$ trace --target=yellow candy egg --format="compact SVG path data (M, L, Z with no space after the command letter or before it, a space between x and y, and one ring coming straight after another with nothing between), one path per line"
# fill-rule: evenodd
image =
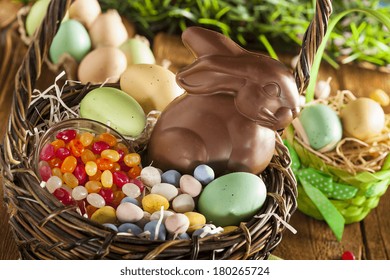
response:
M101 224L108 223L115 223L117 219L116 218L116 212L114 208L110 206L103 206L95 211L92 215L91 218L91 220Z
M168 200L164 197L160 195L156 194L147 194L142 200L142 206L144 210L150 213L153 213L162 209L161 208L162 206L164 210L167 210L169 208L169 204Z
M206 219L205 216L199 213L195 212L187 212L183 214L189 219L190 224L188 229L187 232L191 233L198 229L202 228L206 223Z
M377 89L370 93L369 97L377 102L382 106L388 106L390 103L390 98L388 94L384 91L381 89Z

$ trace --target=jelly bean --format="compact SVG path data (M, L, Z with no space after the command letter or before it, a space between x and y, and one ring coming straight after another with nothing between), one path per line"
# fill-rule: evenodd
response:
M126 154L123 150L119 149L115 151L119 152L118 153L120 157L118 161L121 162L119 161L123 161L124 157Z
M63 180L65 184L69 187L73 189L74 188L79 185L79 182L77 178L72 173L66 172L63 175Z
M174 198L172 202L172 207L176 212L180 213L191 212L193 211L195 207L195 203L193 198L188 194L181 194Z
M153 220L159 220L161 216L161 212L163 215L162 222L164 223L167 217L171 216L171 215L175 214L174 212L167 210L160 211L162 210L158 211L157 211L151 214L150 218L151 222Z
M193 197L195 197L199 195L201 193L202 189L202 184L194 177L190 175L186 174L180 178L180 188L182 192L182 193L186 193Z
M88 191L88 193L99 193L102 188L102 186L101 182L97 181L95 181L91 180L93 181L88 181L85 185L85 187Z
M76 186L72 191L72 195L73 199L77 201L82 200L86 198L88 194L88 190L85 187L81 186Z
M39 156L40 160L44 161L48 161L54 158L55 156L55 150L54 145L53 147L50 143L46 143L42 148Z
M143 231L140 227L135 224L131 223L123 223L118 227L118 231L128 233L134 235L138 235L142 233Z
M187 212L183 214L188 218L190 224L188 230L186 230L190 233L191 233L198 229L203 227L206 223L206 219L205 216L197 212Z
M110 206L104 206L99 209L96 209L91 216L91 220L101 224L107 224L105 223L115 224L117 221L116 216L116 212L114 208Z
M143 168L140 174L141 177L141 181L146 185L150 187L151 187L158 183L161 183L161 178L160 171L156 168L152 166L148 166Z
M56 167L54 168L52 168L52 175L55 176L59 177L63 182L62 176L62 173L60 168Z
M88 177L87 179L87 174L85 170L85 165L83 164L78 164L75 169L73 173L74 175L78 180L80 185L85 185L85 182L86 184Z
M101 152L101 157L104 158L108 159L112 162L116 162L119 161L120 157L120 155L116 150L108 149Z
M121 202L122 200L126 195L121 191L114 191L113 194L113 201L109 204L116 208Z
M115 136L109 133L103 133L99 135L98 138L99 141L102 141L106 143L111 147L115 146L117 144L117 140Z
M57 188L53 193L53 194L59 201L65 205L69 205L72 204L72 198L69 192L63 188L61 187L62 188Z
M167 217L164 224L166 228L169 233L180 234L185 233L188 229L190 225L190 222L186 215L180 213L176 213Z
M80 141L83 145L85 147L89 146L93 141L94 139L94 135L92 133L88 132L83 132L80 136L79 141L80 139Z
M123 161L124 159L125 164L130 167L138 166L141 162L141 159L139 154L135 153L130 153L125 155Z
M46 187L49 192L52 193L58 188L60 188L62 185L63 184L62 179L56 176L51 176L46 183Z
M107 188L111 188L113 184L113 176L110 170L104 170L101 176L101 182L103 186L103 187Z
M89 176L93 176L97 173L98 169L98 167L96 163L97 162L92 161L88 161L85 165L85 170L87 175Z
M215 179L215 175L214 171L210 166L203 164L198 166L197 166L194 171L194 176L202 185L206 185L210 183L211 181Z
M77 210L79 214L84 217L88 217L86 208L86 204L85 200L76 200L76 203L77 207L76 212ZM73 194L72 197L74 200ZM74 190L73 188L72 192Z
M118 232L118 230L117 226L111 223L103 223L103 227L104 225L105 227L110 229L116 232Z
M93 153L97 154L101 154L102 151L110 148L109 144L108 144L105 142L101 141L97 141L92 144L92 148L91 149Z
M96 159L96 155L89 149L84 149L83 153L81 154L81 158L83 162L83 163L87 163L89 161L95 161Z
M86 211L89 218L91 218L94 213L98 210L98 208L91 205L87 205L86 207ZM116 217L115 218L116 220Z
M144 231L146 231L150 233L150 240L166 240L166 229L164 225L163 224L159 224L158 221L154 220L147 223L144 228Z
M113 168L110 170L113 172L121 171L121 167L119 163L118 162L114 162L113 164Z
M355 258L354 254L350 251L345 251L342 255L342 260L355 260Z
M103 171L105 170L109 170L113 168L113 161L112 163L109 159L103 158L97 158L96 161L97 166L99 170Z
M92 181L100 181L101 176L102 172L103 171L97 170L96 174L95 175L89 176L89 180Z
M143 210L138 206L132 203L126 202L119 204L116 210L116 215L118 220L123 223L130 222L130 223L140 221L143 217Z
M115 149L119 152L120 149L122 151L124 155L129 153L129 151L126 145L120 142L119 141L115 147Z
M110 189L102 188L99 192L100 195L102 196L106 203L106 205L112 203L114 199L114 195L112 190Z
M79 139L74 139L70 141L68 146L70 150L75 157L81 157L82 154L84 150L85 149L83 145Z
M52 175L52 170L48 164L47 165L43 165L39 167L39 174L42 180L46 182L48 181L48 180Z
M100 194L96 193L89 193L87 197L86 198L88 203L93 206L99 208L105 206L105 201L103 197Z
M69 156L65 158L61 165L61 172L64 173L68 172L71 173L73 172L77 165L77 159L73 156Z
M144 210L150 213L161 210L162 207L165 211L166 210L169 208L169 204L168 200L164 197L160 195L156 194L149 194L142 198L142 205Z
M52 140L51 145L54 146L55 150L55 151L59 148L67 146L66 145L66 144L63 140L59 139L57 139L53 141Z
M113 172L113 183L119 187L120 188L127 183L129 183L130 179L129 178L126 174L126 173L120 171L117 171Z
M55 156L60 159L63 160L67 157L71 155L71 151L65 147L61 147L57 149L55 153Z
M179 187L179 182L181 175L178 171L174 170L169 170L165 172L161 175L161 181L164 183L168 183L174 185L175 187Z
M167 183L158 183L153 186L151 190L151 193L158 194L163 196L169 201L173 200L178 194L178 190L174 185Z
M129 183L132 183L136 185L140 188L141 194L144 191L145 187L141 180L133 178L130 178L129 181Z
M120 205L121 204L127 202L132 203L138 206L140 206L140 204L138 200L134 198L128 197L124 197L121 201Z
M129 175L129 177L134 179L139 177L141 173L141 167L137 166L133 166L135 167L131 167L127 174Z
M56 138L62 140L66 143L68 143L72 140L75 139L77 134L76 130L72 129L68 129L60 132L56 135Z
M141 195L141 191L139 187L136 184L132 183L125 183L122 188L122 192L129 197L134 198L136 198L140 196Z
M61 167L61 166L63 162L62 160L56 157L54 158L49 160L48 162L50 167L53 168L57 167Z

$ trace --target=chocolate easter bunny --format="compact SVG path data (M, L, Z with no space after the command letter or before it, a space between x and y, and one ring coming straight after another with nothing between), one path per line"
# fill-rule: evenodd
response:
M182 37L183 42L196 58L194 62L177 73L177 83L187 91L170 103L162 113L157 121L148 144L148 161L162 170L175 169L183 173L191 174L196 166L202 163L210 165L218 175L234 171L244 171L258 174L268 166L274 153L275 145L275 131L285 128L293 119L299 111L299 93L293 75L286 66L270 57L247 51L228 38L217 32L198 27L190 27L183 32Z

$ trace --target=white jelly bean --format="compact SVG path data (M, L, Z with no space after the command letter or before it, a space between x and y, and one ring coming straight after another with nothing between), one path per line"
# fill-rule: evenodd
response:
M62 179L57 176L51 176L46 183L46 187L50 193L53 193L56 189L61 187L62 185Z
M147 166L142 169L140 176L143 183L148 186L151 187L158 183L161 183L161 175L160 171L156 168L152 166Z
M99 194L95 193L89 193L86 198L88 203L93 206L97 208L101 208L101 207L105 206L105 201L103 197Z
M85 199L88 195L88 190L83 186L78 186L73 189L71 195L72 193L72 198L75 200L81 200Z
M180 234L184 233L188 230L190 223L188 217L183 214L179 213L175 213L167 218L164 224L166 228L169 233Z
M202 185L195 177L185 174L187 175L183 175L180 180L180 188L183 194L184 193L188 194L192 197L195 197L199 195L201 193L202 189Z
M195 203L193 198L188 194L179 194L172 202L172 207L176 212L181 213L189 212L193 211L195 207Z
M132 203L128 202L124 202L119 205L116 210L116 215L118 220L123 223L131 223L136 222L142 219L144 215L144 213L142 209L138 206Z
M133 183L125 183L122 188L122 192L129 197L134 198L136 198L140 196L141 194L140 188L135 184Z
M151 190L151 193L156 194L163 196L169 201L173 200L178 194L178 190L174 185L167 183L158 183L154 185Z

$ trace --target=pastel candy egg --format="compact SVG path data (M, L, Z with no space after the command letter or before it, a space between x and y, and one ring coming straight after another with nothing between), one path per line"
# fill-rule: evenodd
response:
M116 232L118 232L118 230L117 226L111 223L105 223L102 225Z
M155 220L147 223L144 228L144 231L148 231L150 234L150 240L166 240L166 237L167 233L164 224L158 223L159 222Z
M144 227L147 223L151 221L150 216L151 218L151 214L148 212L144 211L143 216L143 218L137 222L136 223L140 228L144 228Z
M180 213L176 213L166 218L165 223L164 223L166 228L169 233L180 234L185 233L187 230L190 224L190 222L186 215Z
M153 194L158 194L163 196L169 201L173 200L178 194L178 190L174 185L167 183L157 183L152 187L151 192Z
M115 224L116 220L117 222L116 216L116 212L114 208L110 206L103 206L103 207L98 209L92 214L91 219L91 220L101 224L112 223L110 224Z
M164 183L168 183L174 185L175 187L179 187L180 177L182 176L179 171L173 170L169 170L165 172L161 175L161 181Z
M192 197L195 197L199 195L201 193L202 189L202 184L196 179L193 176L186 174L180 178L180 188L183 194L184 193L188 194Z
M135 205L140 206L140 204L138 200L134 198L130 197L125 197L121 200L120 204L121 202L121 204L127 202L135 204Z
M158 194L147 194L142 200L142 206L144 210L150 213L153 213L162 209L167 210L169 207L169 201L164 197Z
M185 232L185 233L180 234L176 236L176 239L183 240L187 240L191 239L191 238L188 233Z
M163 217L162 222L164 223L167 217L168 217L174 214L174 212L168 210L164 210L162 211ZM151 214L153 215L150 216L150 220L159 220L161 216L161 211L157 211Z
M329 151L335 148L335 147L342 137L343 131L340 119L337 114L333 109L326 105L322 104L314 104L304 108L301 113L299 117L300 122L304 132L311 147L316 150L320 150L323 152Z
M137 225L132 223L123 223L118 227L118 231L121 232L130 233L134 235L138 235L144 231Z
M132 203L128 202L124 202L119 205L116 210L116 214L117 218L120 222L125 223L129 222L131 223L136 222L142 219L144 215L142 209L138 206Z
M161 183L161 176L160 171L156 168L152 166L145 166L141 171L140 177L142 182L146 185L150 187L152 187L156 184Z
M137 137L143 130L146 123L146 117L140 105L131 97L122 91L109 87L101 87L91 91L84 97L80 103L80 117L92 119L107 124L114 129L127 136Z
M123 51L126 56L128 65L135 64L155 64L156 62L154 55L148 44L149 43L144 40L139 38L130 38L122 44L119 48L122 52Z
M48 6L50 2L50 0L40 0L38 1L37 1L32 5L30 10L26 18L26 31L28 36L31 36L39 26L43 20L45 15L47 11Z
M194 171L194 176L202 185L206 185L210 183L213 179L214 181L215 175L214 171L210 166L203 164L198 166L197 166Z
M189 233L193 232L198 229L203 227L206 223L206 219L205 216L197 212L187 212L183 214L189 219L190 224L188 230Z
M262 179L254 174L245 172L235 172L219 177L206 186L199 197L198 204L199 212L205 216L206 220L218 226L237 225L241 222L247 221L259 211L263 204L266 198L266 188Z
M49 51L51 60L54 64L58 63L62 55L66 53L73 57L79 63L84 57L91 49L91 41L88 32L82 24L75 20L70 19L61 23L60 27L52 42L51 46Z
M172 207L176 212L181 213L189 212L193 211L195 207L195 203L193 197L188 194L179 194L172 202Z

